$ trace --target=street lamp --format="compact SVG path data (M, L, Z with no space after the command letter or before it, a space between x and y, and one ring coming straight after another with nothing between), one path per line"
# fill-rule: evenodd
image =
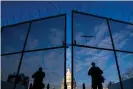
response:
M96 36L89 36L83 35L85 36L80 36L86 39L86 45L87 47L87 42L88 38L92 38Z

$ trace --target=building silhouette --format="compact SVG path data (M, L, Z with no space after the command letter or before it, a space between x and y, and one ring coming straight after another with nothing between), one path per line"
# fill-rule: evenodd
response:
M16 84L19 84L25 87L25 89L28 89L29 81L29 77L24 75L23 73L22 73L17 76L16 77L16 73L15 73L8 75L8 77L7 82L11 83L15 83L15 77L16 79Z

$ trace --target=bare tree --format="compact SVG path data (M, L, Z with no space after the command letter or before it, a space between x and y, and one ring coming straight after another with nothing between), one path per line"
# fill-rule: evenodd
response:
M122 75L122 80L126 80L127 79L133 78L133 67L129 68L128 68L126 72Z

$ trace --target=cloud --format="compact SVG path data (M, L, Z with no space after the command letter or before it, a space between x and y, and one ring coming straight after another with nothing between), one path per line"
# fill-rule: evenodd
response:
M112 48L112 44L110 38L108 37L106 37L102 40L101 41L97 46L100 47L108 48Z
M56 46L62 45L62 41L64 41L64 34L62 30L63 29L54 28L50 28L49 31L44 32L44 35L41 35L37 37L35 37L32 35L28 38L27 47L29 49L36 49L40 47L43 48L47 46L47 47ZM41 38L38 38L39 37ZM45 38L42 38L43 37Z
M63 35L64 35L62 30L60 29L55 28L51 28L50 31L50 33L48 37L50 37L48 39L50 40L52 44L57 45L62 44L62 41L64 41L63 37L64 39Z
M59 68L56 70L64 70L64 52L60 50L56 50L52 52L50 52L44 55L43 59L44 63L47 67L51 66L53 68ZM60 62L60 66L59 64Z
M80 71L84 72L81 70L85 70L84 68L88 67L89 68L91 64L92 61L95 61L98 65L99 66L106 71L106 70L113 71L115 72L114 68L116 68L116 64L112 65L111 67L106 68L106 65L109 60L113 60L115 64L115 61L114 59L111 59L115 57L111 54L114 52L111 53L107 51L105 51L97 52L97 49L88 49L80 48L79 50L75 50L76 58L75 57L76 62L75 66L76 66L75 68L76 72L82 72ZM102 23L103 24L98 25L95 27L94 28L95 30L94 31L96 35L96 39L91 39L87 44L91 46L95 46L107 48L112 48L112 45L111 40L108 33L108 36L106 35L108 30L106 24ZM126 28L121 30L122 31L113 33L113 37L115 42L116 47L119 49L123 48L127 43L129 40L128 34L132 35L130 30L130 32L126 29L128 28L132 29L132 26L129 27L128 24ZM77 40L81 40L80 41L83 45L83 39L82 42L80 36L84 34L83 31L79 31L78 33L77 31L76 38ZM112 76L115 77L111 79L117 80L116 79L117 73L116 73ZM123 57L122 60L124 60ZM101 31L100 29L101 26ZM79 48L74 48L77 49ZM105 29L102 29L103 28Z
M27 41L28 41L26 47L26 49L33 50L31 49L36 49L37 45L38 47L39 41L39 40L35 38L35 37L31 35Z
M132 38L133 36L133 25L129 25L128 24L127 29L129 29L129 33Z
M129 29L133 29L133 25L129 25L125 28Z
M48 76L45 80L46 81L52 84L60 84L64 76L64 54L63 50L55 50L55 51L48 53L44 55L44 66L45 64L47 69L46 72Z
M120 68L122 71L123 73L125 69L126 71L127 69L133 67L133 62L132 57L133 59L133 54L125 53L120 52L118 53L117 54L118 60ZM125 64L124 68L123 65L123 64Z
M14 26L16 27L11 27L5 28L1 36L1 42L2 46L1 44L2 48L2 53L9 53L22 51L24 45L24 41L26 37L26 33L27 33L26 29L22 29L21 26Z
M80 43L81 42L82 44L83 40L82 39L84 38L80 37L84 35L84 33L82 32L77 32L76 36L75 37L76 41Z
M70 46L67 50L67 60L66 58L67 62L67 68L71 69L71 50Z
M89 39L87 43L87 45L92 46L106 48L112 48L112 45L108 30L107 24L103 22L101 24L97 25L93 28L91 34L92 32L92 35L96 34L94 35L97 37ZM133 29L132 31L133 26L131 25L127 25L126 27L117 31L113 32L113 38L115 45L116 48L118 49L122 49L123 46L127 45L127 42L131 41L131 40L133 36ZM75 38L77 41L78 42L83 45L84 45L85 41L86 40L81 39L81 35L84 35L85 33L89 33L87 34L91 33L86 31L88 30L81 30L75 29L78 31L76 32L75 33ZM81 27L83 28L81 24L80 23L80 27Z
M107 60L109 57L109 53L105 51L98 52L96 49L86 49L88 48L84 49L84 47L82 50L82 48L79 50L74 51L77 53L75 54L81 57L76 58L76 60L80 62L78 62L77 66L76 64L77 68L76 66L77 69L75 70L79 71L82 70L85 66L89 68L92 61L93 63L93 61L97 62L98 66L104 67L106 65L103 65L107 63L105 62L109 60ZM99 48L99 46L104 47L109 47L111 46L111 42L109 37L106 36L108 29L107 30L107 26L104 22L100 24L95 26L93 29L94 29L94 33L96 34L95 37L96 35L95 39L92 39L88 42L86 43L90 46L94 46L98 45ZM78 38L81 33L80 32L76 35L77 39L78 40L81 38ZM83 59L82 58L86 61L83 62L79 61L79 60ZM85 56L86 57L83 57L81 56Z
M100 24L95 26L94 28L95 36L96 36L95 39L92 39L88 42L87 43L88 45L93 46L97 46L100 42L101 44L101 40L105 37L106 32L107 34L108 28L107 30L107 26L104 22Z
M123 30L124 31L121 31L118 33L113 34L114 44L115 42L115 47L118 49L122 48L127 42L128 40L128 38L126 38L128 34L128 32L127 32Z
M89 51L85 51L79 54L76 54L76 56L80 56L79 55L82 57L77 57L74 59L78 62L76 64L77 68L76 66L77 70L82 69L86 67L89 68L90 67L92 62L95 62L97 65L98 66L102 68L103 69L107 68L106 67L106 64L112 55L112 52L108 51L104 51L94 50L93 51L90 49L87 50ZM77 51L83 50L82 51L86 49L84 48L85 49L81 48L78 50ZM82 68L79 68L80 67Z
M105 22L101 22L101 24L99 24L93 27L93 29L91 31L92 31L91 34L89 33L91 32L88 32L88 30L83 29L82 25L80 25L80 28L82 28L80 31L79 28L75 30L77 31L74 32L78 31L80 32L75 33L75 38L78 43L83 44L85 43L85 39L84 41L83 38L81 38L82 35L87 34L87 33L91 35L94 36L96 36L94 38L90 38L87 43L87 45L92 46L104 47L105 49L105 47L109 48L113 47L111 45L111 41L109 37L107 37L108 34L108 36L110 35L106 32L108 32L108 28L106 23Z
M119 82L118 75L114 58L113 53L114 52L106 51L99 51L96 49L75 47L74 50L75 50L74 53L75 62L74 66L76 72L75 76L77 76L76 78L78 81L76 82L79 82L80 78L82 81L84 78L85 77L79 78L79 77L81 73L86 73L91 66L91 62L93 61L96 62L99 67L104 70L105 76L106 78L107 76L107 80L105 84L109 81L112 80L116 82ZM108 30L107 25L106 23L102 23L98 25L96 25L92 30L94 31L87 32L87 30L82 29L85 27L82 27L82 24L77 24L80 25L81 30L80 28L80 31L78 26L77 28L74 35L77 42L77 44L81 44L84 45L85 41L86 40L81 39L81 35L83 35L87 33L93 35L95 34L96 38L89 39L89 42L88 40L87 45L91 46L107 48L112 48L112 45ZM127 44L132 41L131 39L133 31L131 30L133 27L128 25L123 29L121 29L113 32L113 40L114 38L115 47L118 49L123 49L123 47L128 46ZM120 59L123 60L128 61L124 59L124 57ZM113 74L110 75L110 70ZM85 79L88 76L84 75L82 76L86 76ZM131 61L129 64L131 65ZM118 62L121 63L121 61ZM126 55L125 57L127 58ZM118 60L120 60L119 58ZM112 59L112 63L111 61ZM128 65L127 67L129 67ZM122 69L121 71L123 71ZM108 65L109 64L111 65Z
M95 61L97 65L106 72L106 77L111 75L107 75L107 72L105 71L110 71L114 72L114 75L112 75L113 78L110 80L117 80L116 82L118 82L117 77L116 79L117 75L117 71L118 70L114 70L114 68L116 69L116 66L113 54L113 52L107 51L102 51L102 50L98 52L98 50L97 49L81 48L76 47L75 50L76 60L75 58L76 62L75 67L76 72L86 72L84 71L86 67L89 68L91 67L91 62ZM109 30L105 27L107 26L103 27L107 24L100 24L99 26L95 27L95 30L94 30L96 34L96 40L93 39L88 42L88 46L90 43L90 45L95 46L97 43L98 45L97 44L98 47L111 48L112 46L111 41L109 36L105 35L106 34L108 33L105 30L107 30ZM130 28L127 24L127 27L118 32L114 32L113 35L114 40L115 44L115 47L116 45L117 49L121 49L126 45L129 40L128 34L129 36L130 32L130 31L126 29L128 28L132 29L132 25ZM113 60L114 64L111 66L109 66L107 65L110 60ZM121 60L125 60L124 57L121 56ZM104 29L104 30L98 30L99 29L101 29L99 27L103 28L104 27ZM128 54L129 55L125 55L125 58L130 55ZM121 61L118 62L121 63ZM130 65L132 64L130 63L129 63ZM118 60L120 60L119 58Z

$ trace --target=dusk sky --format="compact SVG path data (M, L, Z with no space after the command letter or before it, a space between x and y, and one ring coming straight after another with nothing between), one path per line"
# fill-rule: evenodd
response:
M2 2L2 21L1 25L4 26L17 23L31 20L39 18L62 14L66 13L67 17L67 43L70 44L71 42L71 10L77 10L83 12L111 18L116 19L127 22L133 23L133 2ZM91 66L91 62L95 62L97 66L99 66L104 72L104 76L106 79L104 86L110 81L114 81L115 83L119 82L118 73L116 67L114 55L113 51L100 50L88 48L74 47L74 77L80 89L82 83L85 83L89 87L91 83L91 77L87 76L88 71ZM53 87L58 85L58 89L59 88L63 78L64 74L64 51L63 47L58 49L35 52L24 53L23 61L21 66L20 73L24 73L25 75L30 77L30 82L34 81L30 76L39 68L37 67L42 66L47 75L48 75L44 81L44 83L51 83ZM74 13L74 40L76 40L77 44L84 45L89 45L89 46L105 48L113 49L106 21L107 20L82 14ZM31 26L31 30L27 41L25 50L30 50L44 48L62 46L62 42L64 39L65 16L60 16L58 17L32 22ZM19 25L11 27L4 28L2 32L2 51L1 49L2 54L22 51L25 38L29 27L29 23ZM110 27L111 29L115 47L116 49L120 50L133 52L133 25L126 24L109 20ZM5 81L7 80L7 76L12 73L17 71L17 67L21 56L20 54L13 54L15 55L2 56L2 80ZM117 55L121 73L121 75L125 73L129 69L133 67L133 54L118 52L117 51ZM69 47L67 50L67 68L71 68L71 50ZM95 36L94 38L91 38L86 42L84 38L80 37L84 35Z

